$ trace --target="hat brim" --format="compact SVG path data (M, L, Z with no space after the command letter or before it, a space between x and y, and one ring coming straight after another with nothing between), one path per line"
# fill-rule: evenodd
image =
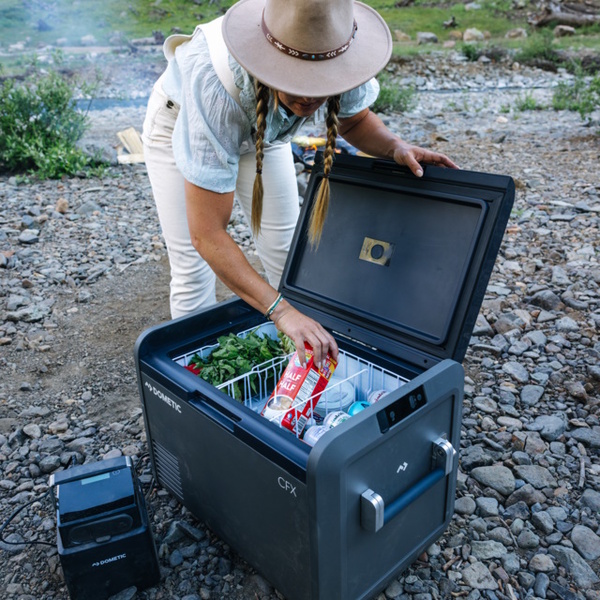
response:
M350 90L368 81L385 67L392 53L392 38L387 24L375 10L360 2L354 2L354 16L357 23L357 33L348 50L332 59L313 62L289 56L276 48L265 38L260 24L265 0L241 0L228 10L223 20L222 31L225 42L235 60L255 78L272 88L291 95L316 98L337 95Z

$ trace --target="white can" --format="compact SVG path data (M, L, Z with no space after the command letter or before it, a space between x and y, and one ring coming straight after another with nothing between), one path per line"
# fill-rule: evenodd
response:
M281 420L285 414L287 414L292 407L293 401L289 396L281 395L277 395L270 399L261 414L270 421L281 425Z
M342 411L335 411L328 414L325 418L323 424L326 428L330 429L336 427L350 418L350 415Z
M332 378L319 400L313 411L317 420L324 419L326 415L334 411L347 411L348 407L355 401L355 387L348 381L341 380Z
M383 389L378 389L380 390L372 390L368 395L367 401L368 399L369 404L373 404L377 402L389 393L387 390Z
M305 432L303 439L303 441L310 445L310 446L314 446L315 444L326 431L328 431L328 427L321 425L315 425L308 428Z

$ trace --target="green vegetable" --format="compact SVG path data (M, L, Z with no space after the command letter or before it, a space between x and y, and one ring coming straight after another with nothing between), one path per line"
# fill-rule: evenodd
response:
M188 366L202 378L212 385L217 386L251 371L256 366L280 356L285 356L295 351L294 343L286 334L278 333L278 341L267 336L263 337L252 331L243 338L239 337L232 333L218 338L218 347L213 350L209 356L204 359L197 354L193 355ZM243 381L234 382L233 389L234 397L239 401L243 401L242 387ZM257 394L259 390L257 388L258 378L257 374L251 374L249 378L252 394ZM272 372L268 377L274 381L268 382L267 387L275 385L274 374Z

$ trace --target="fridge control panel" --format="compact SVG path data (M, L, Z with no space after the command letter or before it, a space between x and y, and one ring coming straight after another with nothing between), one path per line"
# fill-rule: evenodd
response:
M419 387L396 401L379 412L377 416L381 432L384 433L392 427L396 425L425 405L427 401L425 392L423 386Z

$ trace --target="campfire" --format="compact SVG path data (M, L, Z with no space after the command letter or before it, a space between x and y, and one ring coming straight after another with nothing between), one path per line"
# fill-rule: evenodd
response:
M296 136L292 140L292 150L294 158L294 162L304 165L305 170L310 172L314 164L315 154L326 146L326 138L316 135L309 134ZM336 139L336 148L335 152L339 154L349 154L356 155L359 151L342 138L339 135Z

